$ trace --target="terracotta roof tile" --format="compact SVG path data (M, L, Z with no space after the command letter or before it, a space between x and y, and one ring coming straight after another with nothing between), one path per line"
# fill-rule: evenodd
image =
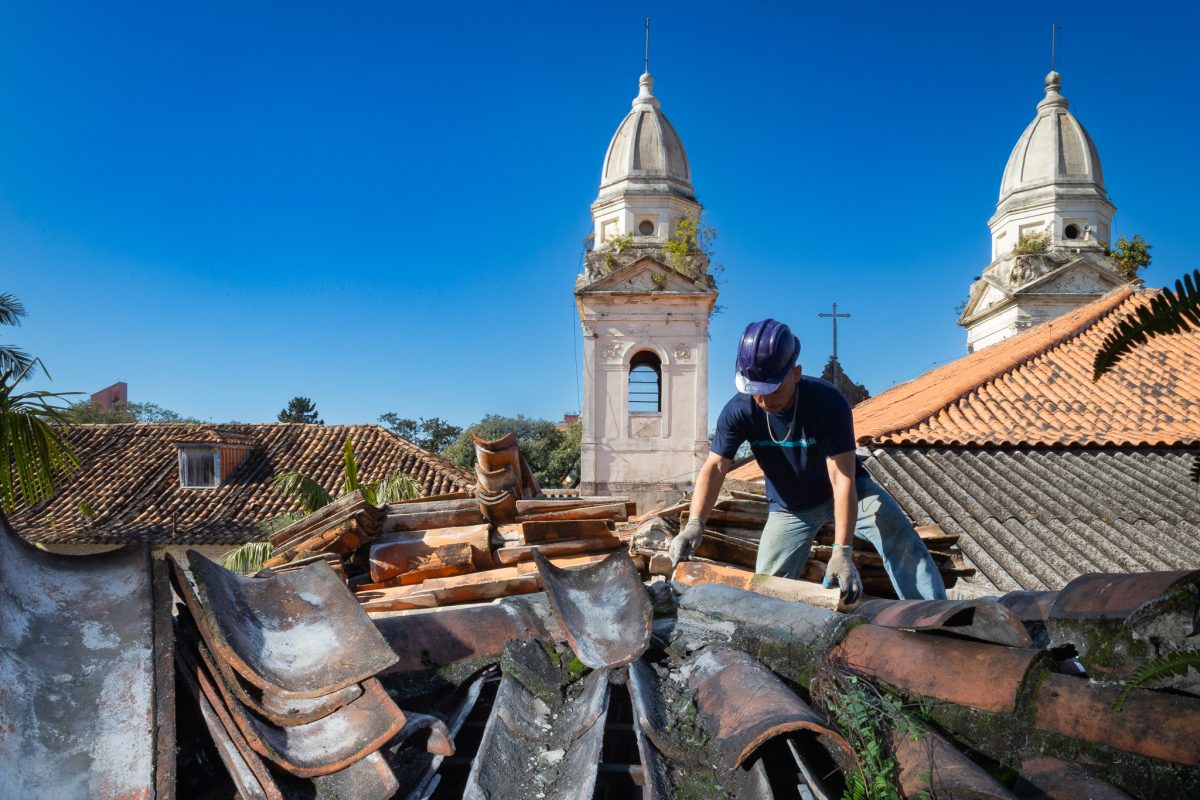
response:
M354 443L361 481L370 482L400 470L418 480L426 496L465 490L475 482L472 473L375 425L240 424L220 425L170 424L76 425L67 429L67 435L82 463L82 473L56 497L11 516L13 527L30 540L52 543L121 543L140 540L154 544L235 544L255 538L258 522L295 510L294 502L269 485L275 473L295 469L310 476L335 495L342 484L342 449L348 435ZM200 442L253 447L247 459L216 489L180 487L177 442Z
M1018 336L935 369L914 380L888 390L854 408L858 441L895 444L986 445L1176 445L1200 439L1200 384L1196 377L1200 363L1200 332L1155 338L1129 355L1099 382L1092 382L1092 361L1104 338L1123 317L1148 304L1153 292L1136 293L1129 287L1123 287L1096 301Z

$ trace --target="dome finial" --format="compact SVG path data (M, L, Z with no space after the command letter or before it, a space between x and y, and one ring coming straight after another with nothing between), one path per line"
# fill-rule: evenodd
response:
M1045 96L1038 105L1039 110L1054 108L1059 108L1066 109L1069 104L1068 100L1060 93L1062 76L1059 72L1053 70L1046 75L1044 80L1045 86Z
M636 108L641 105L648 105L658 109L660 104L659 101L653 94L653 87L654 81L653 76L647 72L641 75L639 79L639 92L631 104Z

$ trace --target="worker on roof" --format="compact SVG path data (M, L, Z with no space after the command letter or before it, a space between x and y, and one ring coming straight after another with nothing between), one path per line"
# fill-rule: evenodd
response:
M785 324L769 319L747 325L738 348L735 382L738 392L722 409L708 456L696 478L688 522L671 543L670 553L673 563L689 559L702 539L704 526L740 446L747 441L763 472L770 511L758 548L756 573L797 579L802 575L815 534L825 523L833 522L835 544L823 581L827 589L836 581L846 603L854 603L862 592L862 583L853 559L853 536L868 540L879 552L898 596L903 599L945 599L944 583L925 546L898 504L871 478L857 458L851 409L838 390L826 381L804 375L797 362L801 343Z

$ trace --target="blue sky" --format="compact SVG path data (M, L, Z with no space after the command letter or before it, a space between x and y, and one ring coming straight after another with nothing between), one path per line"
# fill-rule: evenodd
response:
M711 420L730 393L735 340L746 321L771 316L790 322L802 339L804 367L818 371L829 355L830 329L816 314L834 302L854 316L839 328L841 358L850 375L876 393L964 353L965 338L953 311L988 260L988 228L1006 158L1042 96L1051 19L1059 20L1063 93L1099 147L1119 235L1141 233L1155 248L1147 282L1158 286L1200 265L1195 186L1200 185L1195 4L1066 3L811 5L785 3L433 4L367 3L103 3L5 3L0 6L0 290L18 294L30 312L24 326L0 334L42 357L55 378L48 388L91 392L123 379L132 397L207 420L270 421L293 394L313 397L327 423L370 422L386 411L469 424L489 412L556 418L579 407L579 326L571 293L606 146L636 92L642 61L642 17L653 17L652 70L663 109L683 138L725 273L712 334Z

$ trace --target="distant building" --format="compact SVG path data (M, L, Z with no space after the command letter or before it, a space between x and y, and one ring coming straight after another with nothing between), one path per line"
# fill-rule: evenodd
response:
M698 222L702 209L694 194L688 160L680 138L661 110L650 74L642 74L632 108L618 128L606 153L598 196L591 208L594 225L593 246L574 292L582 326L584 362L580 491L584 494L628 494L644 509L679 498L689 487L707 451L708 323L717 295L706 255L695 248L678 249L680 226Z
M988 223L992 236L991 262L972 285L959 324L967 328L967 352L979 350L1093 301L1123 282L1103 243L1110 241L1112 217L1116 209L1107 196L1098 150L1085 129L1068 110L1068 100L1060 93L1061 75L1053 71L1045 77L1045 96L1037 106L1037 114L1015 145L1004 171L997 210Z
M115 406L122 406L128 404L128 385L124 382L118 382L102 390L91 395L91 403L105 410L110 410Z
M820 377L835 386L852 407L870 398L870 394L864 385L855 383L845 372L839 360L831 356Z

